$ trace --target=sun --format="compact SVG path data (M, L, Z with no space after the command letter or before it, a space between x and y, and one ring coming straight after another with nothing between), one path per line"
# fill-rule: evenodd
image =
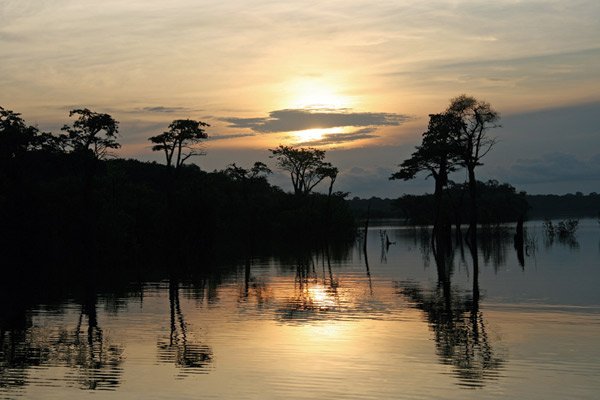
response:
M292 80L287 82L285 86L285 97L284 104L286 109L301 110L305 110L311 113L344 113L352 107L352 102L351 97L344 95L341 90L337 89L343 87L340 82L336 82L322 77L305 77ZM329 135L343 132L343 127L319 127L318 125L304 130L291 132L287 139L295 145L316 146L323 146L327 145L325 139Z
M288 102L290 108L299 109L319 109L334 110L347 108L351 106L350 98L339 93L339 90L336 90L333 85L326 81L319 79L301 79L291 82L288 87L290 100Z

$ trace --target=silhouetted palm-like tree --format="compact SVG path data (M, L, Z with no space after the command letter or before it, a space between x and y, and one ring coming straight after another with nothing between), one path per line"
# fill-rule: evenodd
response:
M148 140L154 144L152 148L153 151L164 151L167 167L174 167L177 171L190 157L205 154L199 146L202 140L209 138L203 127L211 126L205 122L188 119L179 119L174 121L168 126L169 130L159 135L151 137Z

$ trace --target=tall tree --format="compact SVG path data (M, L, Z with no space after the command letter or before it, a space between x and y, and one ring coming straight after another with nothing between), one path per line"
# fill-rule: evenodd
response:
M467 169L468 175L470 204L469 221L469 238L473 244L476 239L477 217L477 183L475 175L475 168L484 164L480 161L492 148L496 142L495 138L489 135L489 130L500 126L498 122L500 118L499 113L488 103L463 94L451 100L446 113L452 115L462 121L454 139L458 148L461 165Z
M27 126L24 121L20 116L20 114L0 107L0 160L5 161L12 159L27 151L33 143L38 132L36 128L31 126Z
M186 119L174 120L169 126L169 130L159 135L148 138L154 144L152 151L164 151L167 166L179 169L184 162L193 156L204 154L201 148L198 146L201 141L209 137L203 128L211 126L205 122Z
M327 178L331 179L329 193L331 193L333 184L338 174L338 169L328 162L324 161L325 157L325 151L313 148L297 148L281 145L275 149L269 149L272 153L271 158L275 158L279 167L289 173L291 178L295 195L307 195L322 181Z
M95 180L100 160L104 160L110 155L111 150L120 148L120 144L115 140L118 133L118 123L110 114L94 112L86 108L70 110L69 117L77 117L71 126L66 125L61 129L68 133L60 135L59 140L65 150L70 150L80 162L83 174L80 222L81 235L84 249L80 257L89 257L88 252L96 247L97 214L98 210L94 197Z
M63 126L62 130L68 133L65 135L61 135L61 139L66 143L66 147L71 148L73 152L91 153L96 160L104 159L109 155L111 150L120 148L120 144L115 140L118 133L118 122L108 114L94 112L86 108L70 110L69 117L77 116L72 126L67 125Z
M5 162L17 158L29 151L43 150L52 151L60 149L59 138L49 133L39 131L37 127L27 125L20 114L4 108L0 106L0 161Z
M435 201L435 215L433 233L434 238L439 237L440 230L449 231L450 226L443 202L444 189L448 184L448 174L455 170L460 160L456 144L453 139L462 127L462 120L453 114L449 113L431 114L427 132L423 132L421 145L416 147L416 151L410 157L399 165L400 170L391 175L390 179L412 180L419 172L425 172L434 178L435 184L434 197Z

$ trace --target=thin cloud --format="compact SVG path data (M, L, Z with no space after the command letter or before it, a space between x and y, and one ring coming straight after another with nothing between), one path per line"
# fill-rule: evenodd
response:
M363 127L386 126L397 126L409 120L410 116L406 115L391 113L352 112L346 109L342 110L320 109L285 109L270 112L269 117L259 118L239 118L235 117L223 118L221 120L228 123L230 128L247 128L258 133L270 133L287 132L321 128L321 129L341 127Z
M148 106L150 107L145 107L137 109L133 112L141 112L160 113L164 113L168 114L173 113L177 113L195 111L201 111L185 107L177 107L155 106Z
M62 105L51 108L63 110L68 109L68 110L80 108L88 108L94 111L103 112L107 112L117 114L146 114L150 113L163 114L176 114L196 112L202 111L204 110L187 107L181 107L177 106L173 107L165 106L150 106L134 108L125 108L103 107L87 104L89 105L67 105L69 106Z
M255 134L253 133L239 133L235 134L229 134L210 136L206 140L211 141L226 140L245 137L255 136Z
M296 145L298 146L321 146L347 143L359 140L378 137L378 135L373 134L376 130L376 128L365 128L354 132L344 133L333 133L324 135L321 139L319 139L303 142Z

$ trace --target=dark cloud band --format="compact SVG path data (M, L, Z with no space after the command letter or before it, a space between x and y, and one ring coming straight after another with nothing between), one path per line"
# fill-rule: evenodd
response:
M270 112L269 117L259 118L241 118L235 117L223 118L222 121L229 123L229 128L247 128L259 133L270 133L298 131L312 129L321 129L341 127L364 127L387 126L398 126L411 118L407 115L391 113L372 113L368 112L362 113L352 112L348 110L310 109L285 109Z
M231 139L255 136L255 134L253 133L238 133L236 134L227 134L219 135L209 136L207 140L210 141L224 140Z

